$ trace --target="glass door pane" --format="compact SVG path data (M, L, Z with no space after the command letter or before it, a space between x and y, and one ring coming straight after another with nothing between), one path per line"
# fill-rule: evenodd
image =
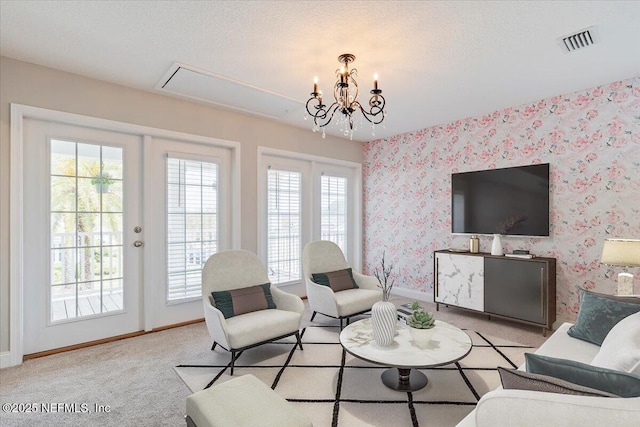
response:
M269 169L267 187L267 268L270 281L275 284L285 283L300 280L301 276L301 217L302 213L301 196L302 174L298 172Z
M50 321L54 322L123 310L123 148L52 139L50 149L50 192L51 196L50 213Z
M218 175L219 166L214 163L168 157L167 163L167 301L174 302L190 300L201 297L202 268L209 257L218 251L219 222L218 217L218 194L219 190Z
M322 240L328 240L334 242L341 248L343 253L347 255L347 223L348 219L347 206L347 200L348 196L347 187L347 178L322 174L321 179L321 210L320 214L321 220L320 231Z

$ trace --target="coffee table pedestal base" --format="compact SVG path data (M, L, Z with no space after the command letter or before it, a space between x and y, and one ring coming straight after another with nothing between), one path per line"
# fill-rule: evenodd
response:
M382 373L381 378L384 385L396 391L416 391L422 389L427 385L428 381L427 377L421 372L415 369L397 368L390 368Z

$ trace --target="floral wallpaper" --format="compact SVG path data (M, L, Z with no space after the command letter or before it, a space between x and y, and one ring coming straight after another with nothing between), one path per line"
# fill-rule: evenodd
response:
M551 236L547 238L502 237L505 253L517 249L528 249L535 255L557 258L557 314L559 319L574 321L578 310L577 286L604 293L615 294L617 275L623 269L600 264L600 257L604 239L608 237L640 238L640 77L566 95L561 95L520 106L367 143L364 147L364 270L371 272L385 250L387 260L394 262L397 287L433 294L433 250L468 246L468 236L454 236L451 232L451 173L543 163L551 163ZM480 236L480 252L490 252L492 236ZM635 290L640 293L640 268L630 269L635 276Z

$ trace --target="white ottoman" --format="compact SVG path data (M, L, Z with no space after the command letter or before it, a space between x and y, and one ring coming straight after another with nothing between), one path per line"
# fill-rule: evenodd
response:
M308 418L297 410L288 402L269 387L252 375L244 375L196 393L186 398L187 426L192 427L253 427L257 426L266 427L311 427L312 423Z

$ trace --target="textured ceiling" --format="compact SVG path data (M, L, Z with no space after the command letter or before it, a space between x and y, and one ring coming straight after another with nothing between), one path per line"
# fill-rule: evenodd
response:
M634 1L495 1L381 2L297 1L0 1L0 53L5 56L153 92L174 61L176 61L302 102L279 121L310 129L311 123L303 120L303 104L311 93L313 76L318 75L324 94L330 93L340 53L355 53L361 91L368 95L374 71L380 74L380 86L387 100L388 116L373 138L369 127L360 128L353 138L363 141L402 133L552 96L640 75L640 2ZM596 25L600 43L568 55L562 51L556 38ZM339 134L329 124L328 133Z

